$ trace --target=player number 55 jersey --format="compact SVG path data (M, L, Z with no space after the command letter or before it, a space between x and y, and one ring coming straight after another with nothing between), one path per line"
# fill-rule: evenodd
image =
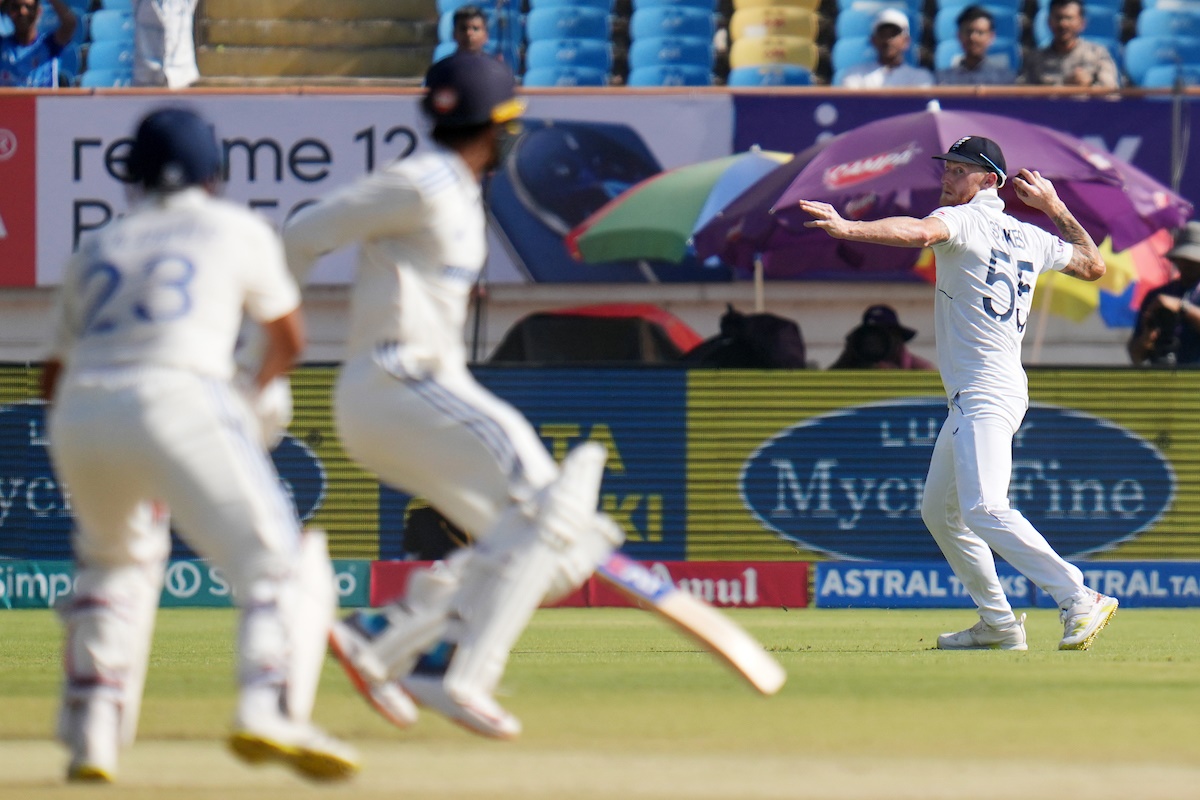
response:
M949 240L933 247L937 260L935 314L939 367L948 398L966 390L1012 397L1027 398L1027 381L1021 362L1021 344L1026 331L1038 276L1049 270L1065 268L1072 255L1072 246L1043 230L1004 213L1003 201L993 192L980 192L971 202L960 206L939 208L930 215L943 221L950 233Z

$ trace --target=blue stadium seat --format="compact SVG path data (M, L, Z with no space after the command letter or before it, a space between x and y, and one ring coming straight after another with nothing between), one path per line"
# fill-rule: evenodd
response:
M1104 9L1122 12L1125 6L1125 0L1085 0L1085 13L1090 13L1095 9ZM1037 0L1037 6L1039 10L1048 8L1050 0ZM1154 0L1144 1L1140 4L1143 8L1156 6ZM1196 0L1166 0L1166 2L1171 2L1184 3L1193 2Z
M612 0L530 0L531 9L535 10L537 9L558 7L565 6L586 6L599 9L607 12L611 12L613 3Z
M132 85L132 72L128 70L110 69L89 69L80 76L79 84L80 88L100 88L127 87Z
M943 8L939 10L934 19L934 40L938 42L957 39L958 31L957 19L966 6ZM1009 10L990 6L984 6L992 14L994 21L994 28L997 38L1019 39L1021 32L1018 17Z
M1178 64L1200 64L1200 39L1179 37L1166 37L1136 36L1124 44L1123 65L1126 73L1135 85L1141 86L1149 69L1158 66L1174 66Z
M69 84L74 84L81 71L82 64L81 49L79 45L72 43L63 49L59 56L59 66L60 76L66 79Z
M462 6L471 5L475 5L479 7L490 16L497 9L497 0L437 0L436 7L439 17L443 14L454 11Z
M1082 36L1087 39L1101 41L1107 44L1114 40L1119 41L1121 31L1122 15L1120 11L1102 7L1093 7L1089 4L1086 11L1085 26ZM1052 35L1048 23L1048 9L1040 9L1035 16L1033 23L1033 38L1038 47L1045 47L1052 41Z
M565 66L583 67L601 70L607 73L611 69L612 55L610 42L592 39L553 39L551 40L535 40L528 44L525 56L525 70Z
M582 67L563 66L561 67L545 67L526 70L522 80L524 87L560 87L583 86L606 86L609 78L604 70Z
M733 87L782 86L807 86L812 84L813 79L811 71L801 66L789 64L769 64L765 65L741 67L730 70L726 85Z
M998 8L1008 15L1015 15L1022 12L1025 4L1023 0L987 0L986 4L994 13ZM946 8L954 8L960 10L969 5L976 4L980 0L936 0L939 11Z
M1196 38L1200 37L1200 5L1193 10L1172 10L1156 8L1145 8L1138 14L1136 31L1138 36L1180 36Z
M705 67L680 64L670 64L635 68L630 71L627 83L628 87L690 86L707 86L712 84L711 70Z
M1160 65L1149 68L1144 75L1141 85L1146 88L1174 88L1177 79L1181 80L1183 86L1193 87L1200 86L1200 64L1181 65Z
M101 7L105 9L119 10L128 13L132 13L133 7L132 0L102 0Z
M127 41L132 42L134 37L134 20L132 14L122 11L102 9L91 14L88 20L88 35L92 42L111 41Z
M873 15L883 8L893 7L902 9L911 14L923 14L924 4L923 0L837 0L838 13L848 9L852 9Z
M682 6L659 6L639 9L632 14L630 21L630 34L633 39L672 36L700 37L711 39L715 31L714 13L705 9Z
M659 66L676 65L688 65L711 69L713 58L712 40L700 37L653 37L633 40L629 52L629 63L631 69Z
M525 23L525 33L528 40L574 38L608 39L610 34L608 11L599 8L577 5L567 6L543 7L534 9L527 15Z
M838 72L856 64L873 61L878 57L867 36L847 37L838 36L830 53L830 63L833 72Z
M111 41L94 42L89 45L86 54L86 69L90 71L95 69L108 70L132 70L135 59L133 42Z
M988 51L989 57L1001 57L1013 71L1019 73L1022 66L1022 57L1020 44L1018 40L997 37ZM934 59L934 66L935 70L949 69L953 64L955 59L962 54L961 45L956 38L951 40L942 41L936 47Z
M696 8L713 12L716 6L715 0L633 0L633 7L635 11L644 8L663 7L661 6Z

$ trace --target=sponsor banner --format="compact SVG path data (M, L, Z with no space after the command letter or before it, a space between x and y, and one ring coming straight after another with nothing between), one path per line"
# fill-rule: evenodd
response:
M689 373L688 559L767 558L837 558L906 561L940 560L941 554L920 519L925 474L945 412L935 373L910 373L855 379L828 373L761 373L734 376L708 371ZM1033 403L1014 442L1009 499L1067 557L1103 552L1115 558L1146 557L1193 559L1200 555L1200 539L1188 525L1200 510L1200 455L1182 444L1189 435L1185 418L1162 412L1198 389L1198 375L1127 371L1039 370L1029 375Z
M424 561L376 561L371 564L369 602L371 607L380 607L404 594L409 578L414 571L428 567L434 562ZM587 582L572 594L552 604L553 607L583 607L589 605L588 596L591 582Z
M59 608L69 601L75 591L73 562L64 560L44 561L16 560L0 562L0 608ZM168 563L159 607L231 607L233 603L231 587L220 570L200 560L176 560ZM333 564L339 604L344 607L358 607L368 604L371 566L366 560L333 559Z
M541 274L529 260L546 252L522 254L507 246L514 226L543 225L548 232L601 204L629 176L629 162L650 172L729 154L733 128L730 97L592 96L585 98L541 94L531 99L528 118L546 128L569 120L581 130L564 137L553 131L540 159L521 175L523 212L519 221L494 227L487 270L490 282L523 282L531 280L613 280L613 272L590 273L572 261L569 274ZM259 210L278 226L311 202L387 163L428 149L427 124L419 108L419 91L396 94L246 95L203 94L189 97L189 104L214 122L227 161L225 196ZM37 184L42 188L35 198L32 165L25 179L4 183L22 190L7 192L3 206L37 209L36 284L59 284L64 263L81 239L126 212L131 198L123 181L133 126L141 116L164 101L158 94L133 95L41 96L37 98ZM353 274L353 247L322 260L312 278L315 283L346 284ZM615 145L622 155L600 160L612 175L596 170L597 158L613 149L600 144L596 126L621 129L632 144ZM5 102L0 119L27 119L36 117ZM22 274L34 275L29 257L21 261ZM621 272L637 280L638 268L626 265Z
M1200 564L1193 562L1094 562L1077 564L1083 573L1085 584L1098 592L1118 598L1123 608L1136 607L1192 607L1200 605ZM1041 607L1056 607L1053 599L1039 590L1036 604Z
M0 96L0 186L5 187L0 193L0 287L34 286L35 273L36 217L36 200L38 195L37 166L37 132L35 108L36 97L32 95Z
M974 608L975 604L947 564L943 561L906 563L890 562L823 562L815 565L813 600L817 608ZM1034 584L1004 562L997 562L997 570L1006 594L1014 607L1030 607L1034 605Z
M666 562L643 562L647 568L661 579L717 607L732 608L770 607L801 608L809 605L809 564L804 562ZM590 578L589 606L632 606L637 605L601 579Z

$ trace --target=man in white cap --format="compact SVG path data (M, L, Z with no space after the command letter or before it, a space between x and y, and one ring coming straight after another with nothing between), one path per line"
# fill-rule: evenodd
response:
M911 39L908 15L902 10L895 8L886 8L878 12L873 22L870 40L877 53L877 61L851 65L834 78L835 85L858 89L871 89L901 87L926 87L934 85L934 76L928 69L908 64L906 58L911 45Z

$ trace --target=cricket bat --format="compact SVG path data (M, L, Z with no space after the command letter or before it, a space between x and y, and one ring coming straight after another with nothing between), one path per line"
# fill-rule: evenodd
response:
M620 554L613 554L597 568L596 575L628 598L664 617L722 659L763 695L774 695L786 682L786 673L779 663L747 632L713 607L662 579L640 564Z

